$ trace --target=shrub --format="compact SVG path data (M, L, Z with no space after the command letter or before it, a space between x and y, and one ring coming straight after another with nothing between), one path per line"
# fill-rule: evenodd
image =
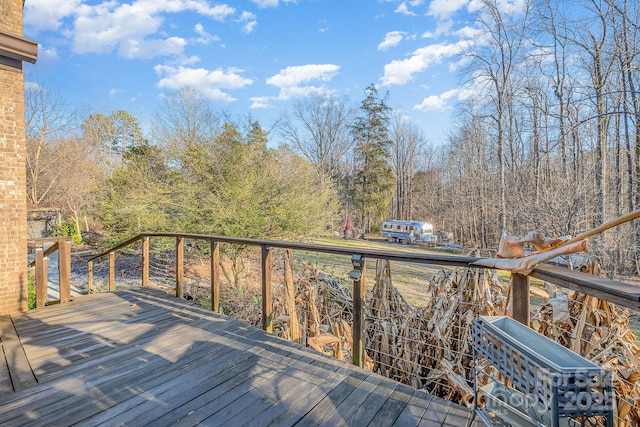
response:
M31 271L28 275L28 309L32 309L36 307L36 293L35 280L35 276Z
M80 232L77 228L75 222L71 220L64 222L58 226L54 226L52 236L66 236L71 237L72 243L73 245L77 245L81 244L83 240Z

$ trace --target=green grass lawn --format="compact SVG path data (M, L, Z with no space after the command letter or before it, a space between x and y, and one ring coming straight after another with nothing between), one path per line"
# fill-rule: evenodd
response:
M428 297L425 291L427 283L442 269L448 267L396 262L391 265L392 280L393 284L409 303L413 305L423 305ZM371 239L365 240L355 239L317 238L310 243L356 249L360 248L393 252L417 253L422 254L443 254L452 255L451 251L416 245L405 245L397 243L390 243L383 239ZM340 278L346 278L347 273L352 270L351 260L348 256L322 253L295 251L294 255L298 261L306 261L312 263L315 267L324 272ZM366 264L366 286L369 290L375 282L376 266L376 260L370 258ZM465 255L463 252L458 255Z

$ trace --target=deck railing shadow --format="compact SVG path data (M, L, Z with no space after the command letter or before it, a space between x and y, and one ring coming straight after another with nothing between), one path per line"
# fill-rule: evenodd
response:
M150 290L143 293L118 293L124 304L112 301L108 305L94 304L101 308L101 324L82 321L66 323L64 319L56 316L44 322L37 316L18 322L18 327L28 346L50 350L52 341L61 345L54 349L58 357L48 357L46 363L33 366L40 382L40 390L26 390L4 397L2 419L13 426L34 423L38 425L55 425L63 420L82 419L86 425L110 424L169 425L179 419L186 424L226 425L227 420L242 426L244 416L249 424L254 418L286 423L287 418L299 416L300 411L290 412L291 406L307 404L309 399L318 401L348 374L343 363L329 359L320 359L310 350L283 340L265 339L265 332L249 325L165 298L156 291ZM353 408L339 407L335 402L334 414L342 420L354 416ZM158 313L159 309L170 319L166 335ZM93 399L84 399L83 405L74 404L81 395L90 393ZM32 336L28 331L52 331L56 333ZM239 397L251 409L234 403ZM61 342L58 338L71 338L74 344ZM359 422L376 411L371 414L360 414ZM274 366L278 367L278 374L274 378ZM135 313L129 313L130 308L135 306Z
M56 341L60 346L57 357L48 357L47 362L34 368L42 389L36 393L37 400L23 397L35 394L29 389L5 397L3 401L3 419L10 420L11 425L22 425L37 420L38 425L54 425L65 419L72 419L81 413L83 417L97 417L91 422L119 420L140 421L140 415L130 409L143 402L162 404L164 398L177 400L179 391L167 389L168 376L187 368L194 384L216 376L215 380L221 383L229 376L233 376L233 365L239 360L220 356L246 350L248 358L272 345L256 337L264 332L250 327L245 328L246 334L239 334L237 330L227 331L229 321L216 330L216 335L230 334L227 346L220 339L215 345L203 335L203 340L192 340L189 335L181 341L176 339L175 331L172 339L152 350L152 343L158 340L157 324L152 328L142 327L148 319L143 316L132 316L128 319L122 319L119 312L113 316L119 320L115 327L122 328L124 321L134 326L130 329L140 333L127 334L127 341L119 340L117 330L104 330L105 318L101 319L102 328L87 328L87 322L82 322L82 329L60 325L42 325L40 320L30 320L24 324L22 334L27 344L32 347L42 344L44 349L50 349L55 336L48 335L39 339L30 337L27 330L48 330L54 327L59 336L74 338L75 346L66 347L63 342ZM98 399L94 405L71 405L78 394L89 388L115 402L125 402L106 410ZM202 327L203 333L211 324L211 317L201 318L196 314L182 313L180 317L172 316L172 325L179 328ZM153 295L145 295L144 299L130 300L144 311L159 305L166 308L165 300L154 301ZM218 357L219 363L213 367L206 361ZM86 340L78 341L80 335L86 335ZM52 381L56 381L53 387L48 386ZM249 370L259 370L258 365ZM206 385L212 388L211 381Z

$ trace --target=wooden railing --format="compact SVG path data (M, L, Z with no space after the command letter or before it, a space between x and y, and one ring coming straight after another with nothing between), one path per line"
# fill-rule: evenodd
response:
M193 234L169 233L143 233L88 259L88 288L90 293L93 286L93 262L99 258L108 257L109 263L109 274L108 289L112 292L115 288L115 252L141 241L142 258L142 286L149 285L149 239L152 237L175 238L175 295L182 299L184 291L184 240L195 240L208 242L210 246L211 286L211 306L213 311L219 312L220 302L220 265L219 243L225 243L261 247L262 326L265 331L272 332L272 250L276 248L342 255L351 257L353 269L348 275L353 281L353 363L362 367L364 362L364 328L366 259L383 259L405 263L457 267L477 267L473 264L480 258L450 255L420 254L360 248L348 248L323 245ZM640 309L640 287L545 264L534 269L530 276L567 288L574 290L636 310ZM529 276L513 275L513 318L529 325L530 312Z
M70 301L71 253L71 241L69 237L54 237L50 238L42 238L32 239L28 241L28 245L35 245L35 256L34 260L30 262L30 268L35 266L36 308L42 308L48 303L47 299L48 295L48 257L57 251L58 255L59 291L59 303L65 303ZM48 243L52 243L48 248L44 249L44 246Z

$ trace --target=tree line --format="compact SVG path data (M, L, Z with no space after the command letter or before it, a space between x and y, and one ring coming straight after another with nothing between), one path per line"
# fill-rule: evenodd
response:
M466 246L495 247L502 233L523 235L534 228L549 236L575 235L640 206L640 155L639 40L640 4L627 0L530 0L509 11L499 0L481 0L474 28L477 33L460 57L460 80L467 96L455 109L457 121L443 141L427 141L417 124L388 107L389 95L371 84L356 105L346 98L319 95L301 99L268 131L250 117L235 120L216 110L196 91L186 88L167 100L154 118L151 130L145 135L135 117L124 111L77 116L59 98L41 87L27 88L26 103L28 201L31 207L53 206L61 209L80 231L99 225L105 236L115 240L143 231L179 231L265 238L294 238L341 231L347 218L360 234L375 232L385 218L428 220L439 229L453 231L456 241ZM592 240L591 250L608 267L628 272L638 270L638 225L629 223Z
M446 183L443 209L449 218L454 217L459 237L487 246L493 245L502 232L522 235L528 230L538 229L551 236L575 235L640 206L638 182L640 146L638 79L640 3L626 0L535 0L523 2L517 14L501 9L498 0L483 0L477 23L476 43L465 52L466 66L463 74L474 84L474 93L461 108L460 122L453 131L438 163L440 182ZM638 223L631 223L590 239L591 251L611 270L638 271Z

